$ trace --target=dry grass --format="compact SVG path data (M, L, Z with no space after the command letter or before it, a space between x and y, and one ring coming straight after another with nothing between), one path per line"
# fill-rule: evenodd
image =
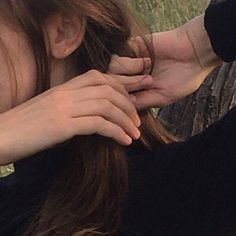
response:
M151 31L162 31L172 29L183 24L196 16L202 14L210 1L211 0L202 0L198 1L192 0L127 0L134 8L139 14L140 16L146 23L150 27Z

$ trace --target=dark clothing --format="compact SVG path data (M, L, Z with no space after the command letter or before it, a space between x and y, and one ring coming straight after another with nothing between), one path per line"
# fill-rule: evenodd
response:
M189 141L166 145L157 151L148 153L138 153L130 157L132 161L132 173L131 180L132 186L124 213L125 228L127 232L120 235L171 236L201 236L236 235L236 231L232 235L234 225L236 222L236 122L236 107L221 120L217 122L206 130L201 134L191 138Z
M131 188L124 206L123 217L124 224L118 236L178 236L211 236L231 235L236 218L236 117L236 108L234 108L220 121L215 123L202 133L193 137L188 141L164 145L157 151L148 152L137 148L131 148L127 151L131 169L130 178ZM45 151L31 158L16 163L16 173L1 181L0 228L0 235L8 236L20 236L31 219L38 211L38 204L44 200L57 170L59 170L65 160L68 149L61 148Z
M127 151L131 169L130 178L130 191L125 202L123 212L123 225L118 235L123 236L224 236L236 235L233 230L236 223L236 108L233 108L223 119L210 126L207 130L185 142L180 142L164 145L156 151L145 151L138 147L130 147ZM29 222L39 209L39 203L45 199L49 188L57 173L66 161L66 155L71 151L65 146L52 148L31 157L15 163L16 171L13 175L0 180L0 235L9 236L21 236ZM228 0L209 7L205 19L206 28L211 38L215 51L223 58L232 60L236 55L235 47L231 41L235 38L234 27L236 23L236 7L234 1ZM222 13L217 9L227 9L227 17ZM217 21L222 16L221 21Z
M229 62L234 61L236 58L236 4L236 0L216 0L211 4L206 11L205 16L205 26L210 37L212 44L213 48L217 55L221 57L223 61Z

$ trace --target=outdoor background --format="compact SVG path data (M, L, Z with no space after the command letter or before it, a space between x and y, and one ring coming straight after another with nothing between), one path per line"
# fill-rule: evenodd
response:
M140 17L144 20L146 24L150 27L151 31L160 31L169 30L181 25L198 15L202 14L209 3L211 1L209 0L154 0L127 0L130 5L138 12Z
M142 19L152 32L168 30L172 29L183 24L194 17L203 13L210 0L197 0L199 1L193 0L127 0L131 6L138 14L141 19ZM0 167L0 176L5 176L14 171L11 165L6 167Z

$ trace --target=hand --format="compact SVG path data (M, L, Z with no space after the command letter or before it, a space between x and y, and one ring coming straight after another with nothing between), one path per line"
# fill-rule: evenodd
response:
M141 124L135 107L131 101L125 87L115 82L129 80L131 78L124 76L118 76L106 75L96 71L90 71L63 84L55 87L0 115L0 165L4 165L26 157L65 141L77 135L85 135L98 134L112 138L123 145L130 145L133 139L137 139L141 136L138 128ZM134 76L132 81L136 81L142 80L144 76Z
M192 93L198 89L204 80L205 78L216 65L204 67L200 64L199 58L187 32L186 32L183 27L171 31L153 34L152 37L154 48L155 59L154 68L152 75L153 79L148 78L146 82L146 88L142 91L138 91L139 88L130 86L128 91L134 94L133 101L137 109L143 109L153 107L161 107L172 103ZM131 41L131 45L138 54L147 58L134 59L114 56L110 66L111 73L118 74L130 74L128 75L143 73L144 67L147 71L151 64L146 46L140 38L136 38Z

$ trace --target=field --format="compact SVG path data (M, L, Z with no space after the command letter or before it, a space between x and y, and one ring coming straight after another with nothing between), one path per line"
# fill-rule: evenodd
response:
M136 10L141 18L142 18L152 31L160 31L169 30L174 28L183 24L187 21L198 15L202 14L207 6L211 0L202 0L198 1L192 0L128 0L129 4Z
M190 19L194 17L203 13L206 7L210 0L202 0L198 1L192 0L127 0L128 2L137 13L140 18L144 21L146 25L148 25L149 29L154 32L159 31L169 30L174 28L183 24ZM5 176L13 171L12 165L7 167L0 167L0 176Z

